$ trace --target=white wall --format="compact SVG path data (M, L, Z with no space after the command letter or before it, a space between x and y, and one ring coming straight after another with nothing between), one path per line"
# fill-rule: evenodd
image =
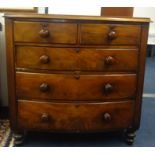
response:
M72 0L74 1L68 0L69 1L65 0L56 0L55 2L54 0L53 6L52 4L50 8L49 6L49 13L60 14L65 14L82 15L100 15L100 5L101 7L100 1L90 0L76 0L78 1Z
M68 7L65 5L57 5L50 7L49 8L49 14L60 14L75 15L100 15L100 7L96 6L92 6L86 7L86 5L84 5L84 2L81 6L75 5Z
M137 17L147 17L151 18L152 22L150 25L150 33L155 33L155 7L135 7L134 10L134 16Z

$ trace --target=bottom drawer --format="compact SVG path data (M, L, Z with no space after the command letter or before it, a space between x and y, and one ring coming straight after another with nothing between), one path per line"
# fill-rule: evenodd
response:
M80 103L76 104L72 103L60 103L42 102L28 101L24 100L20 100L19 102L18 100L18 122L19 128L30 129L46 130L69 131L101 131L113 129L127 128L131 125L133 116L133 112L134 102L130 101L116 102L94 103Z

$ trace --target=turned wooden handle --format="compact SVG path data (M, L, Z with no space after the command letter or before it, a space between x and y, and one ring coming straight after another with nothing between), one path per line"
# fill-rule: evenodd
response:
M109 113L105 113L104 116L104 121L109 122L111 119L111 115Z
M80 72L79 71L75 71L74 74L74 78L78 80L80 79Z
M117 33L113 30L111 30L108 34L108 36L109 40L113 40L117 38Z
M75 50L77 54L78 53L80 52L80 48L76 48Z
M42 55L40 58L40 62L43 64L48 64L50 60L49 58L50 57L46 55Z
M47 92L49 89L49 85L46 83L42 83L40 86L40 91L45 92Z
M107 56L105 59L105 64L108 65L113 65L115 63L115 59L111 56Z
M105 93L109 93L113 91L113 86L110 84L108 83L104 85L104 91Z
M43 113L41 116L41 121L44 122L48 122L49 120L49 115L47 113Z
M75 74L74 77L75 79L79 80L80 79L80 75L79 74Z
M47 38L49 35L49 31L46 29L42 29L41 31L40 29L39 35L43 38Z

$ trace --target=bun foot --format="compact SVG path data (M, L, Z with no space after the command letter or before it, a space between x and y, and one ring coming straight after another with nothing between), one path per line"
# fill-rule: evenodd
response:
M134 142L136 135L134 130L129 129L129 130L126 131L125 136L125 140L128 145L132 145Z
M14 146L20 146L23 142L25 137L25 133L23 132L15 132L14 134L13 132L14 142Z

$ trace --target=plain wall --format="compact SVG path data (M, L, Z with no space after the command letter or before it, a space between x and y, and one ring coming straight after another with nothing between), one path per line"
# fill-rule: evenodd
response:
M134 16L137 17L146 17L151 18L151 19L152 23L151 21L150 26L149 33L155 33L155 7L135 7L134 10Z

